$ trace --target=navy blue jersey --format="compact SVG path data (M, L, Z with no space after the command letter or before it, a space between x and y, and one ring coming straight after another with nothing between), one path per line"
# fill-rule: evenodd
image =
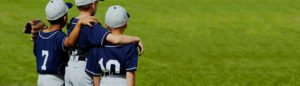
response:
M92 75L101 75L99 74L108 75L126 75L126 72L131 72L136 71L138 60L138 55L137 46L133 44L128 44L126 45L121 46L105 45L104 47L100 47L92 48L89 56L88 59L86 67L86 72L87 72Z
M34 54L36 57L37 68L37 72L43 74L64 74L64 69L68 60L68 53L65 51L64 46L64 41L67 35L60 30L56 30L51 32L45 33L41 31L40 30L38 34L39 34L34 42Z
M99 23L96 23L98 24L94 24L92 27L86 26L81 26L80 33L80 34L78 38L77 47L76 45L73 49L74 51L76 50L79 52L76 52L79 56L86 57L88 52L90 49L91 48L97 46L103 46L106 40L106 37L110 32L106 29ZM79 19L74 18L73 17L67 27L68 31L68 35L69 35L76 25Z

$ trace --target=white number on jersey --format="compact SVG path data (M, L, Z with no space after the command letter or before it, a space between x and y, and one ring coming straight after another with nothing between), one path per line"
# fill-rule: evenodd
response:
M42 70L46 70L46 65L49 54L50 53L46 50L42 50L42 55L44 58L43 65L41 67Z
M103 58L101 58L99 62L101 69L103 72L110 72L111 70L111 66L114 65L115 65L115 73L118 74L120 73L120 63L116 60L111 60L107 61L106 66L105 68L103 64L105 64L103 62Z

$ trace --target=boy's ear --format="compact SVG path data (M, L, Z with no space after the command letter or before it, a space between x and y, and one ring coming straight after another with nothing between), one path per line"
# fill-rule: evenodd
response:
M96 8L96 3L92 3L92 7L91 5L92 9L94 9Z
M128 24L128 22L126 22L126 24L124 26L125 30L127 28Z
M64 18L65 21L67 21L67 15L65 15Z
M93 9L94 9L95 4L93 3L89 6L90 10Z

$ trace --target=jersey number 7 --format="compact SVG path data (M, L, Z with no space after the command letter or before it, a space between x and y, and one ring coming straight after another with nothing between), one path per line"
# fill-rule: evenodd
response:
M49 54L50 53L46 50L42 50L42 55L44 59L43 64L41 67L42 70L46 70L46 65Z

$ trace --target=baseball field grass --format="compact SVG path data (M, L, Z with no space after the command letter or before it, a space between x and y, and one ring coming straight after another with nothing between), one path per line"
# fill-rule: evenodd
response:
M107 0L104 2L99 2L99 7L96 16L103 23L105 12L108 6L118 4L126 8L131 15L128 28L125 34L139 36L143 39L145 47L145 53L139 59L137 75L137 86L300 86L300 0ZM35 66L35 58L33 54L33 45L28 36L22 33L22 29L25 22L36 17L46 22L45 12L44 8L48 0L0 0L0 78L0 86L32 86L36 85L37 77ZM69 10L69 17L73 17L79 14L76 6ZM74 3L74 0L64 0L70 2Z

